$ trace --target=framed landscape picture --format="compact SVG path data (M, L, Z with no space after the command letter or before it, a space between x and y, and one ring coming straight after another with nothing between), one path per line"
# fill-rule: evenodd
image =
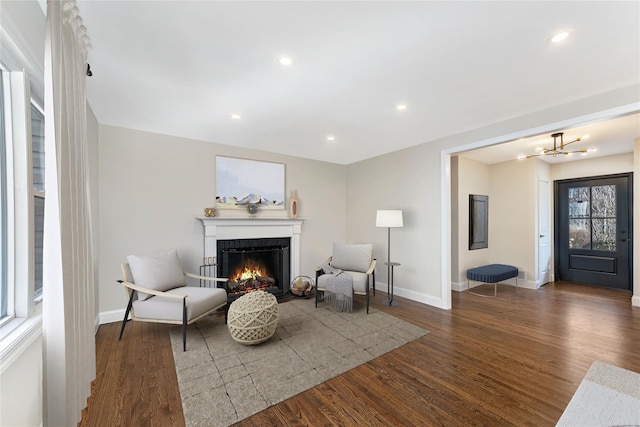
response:
M249 204L255 204L261 209L285 209L285 164L220 156L216 156L216 207L222 209L246 209Z

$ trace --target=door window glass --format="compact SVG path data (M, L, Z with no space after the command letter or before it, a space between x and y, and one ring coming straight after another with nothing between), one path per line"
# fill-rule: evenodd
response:
M606 185L602 186L582 187L569 188L568 200L569 204L569 249L588 249L604 251L615 251L617 226L616 221L617 208L616 197L616 185Z

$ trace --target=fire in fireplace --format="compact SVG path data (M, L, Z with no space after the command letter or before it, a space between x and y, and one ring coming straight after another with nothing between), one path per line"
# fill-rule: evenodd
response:
M261 290L272 293L277 296L283 296L289 289L290 264L289 247L289 239L239 239L228 241L218 241L218 259L222 261L219 266L219 276L229 278L227 285L230 299L234 299L248 292L256 290Z
M254 250L231 250L226 253L230 272L228 286L231 294L242 293L253 290L261 290L268 291L278 290L275 275L269 271L268 259L273 253L274 249L277 251L279 248L272 249Z

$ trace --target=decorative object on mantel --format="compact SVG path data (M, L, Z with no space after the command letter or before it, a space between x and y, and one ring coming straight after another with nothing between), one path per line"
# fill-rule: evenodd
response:
M215 215L215 208L209 207L207 208L205 208L204 211L205 217L214 217Z
M258 205L254 203L251 203L247 205L247 212L249 213L250 217L255 217L258 211Z
M298 217L298 200L296 196L296 191L292 189L292 194L290 199L289 208L289 216L292 220Z

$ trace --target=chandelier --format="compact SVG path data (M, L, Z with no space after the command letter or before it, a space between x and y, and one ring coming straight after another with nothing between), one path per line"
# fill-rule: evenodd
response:
M541 152L537 154L526 155L524 158L530 158L534 157L550 155L554 157L559 155L563 155L567 156L576 153L580 153L584 155L596 150L590 148L588 149L575 150L571 151L566 151L565 148L569 145L587 138L589 136L587 135L580 137L568 142L563 142L563 132L558 132L551 135L553 139L553 148L542 148ZM559 143L557 142L559 137Z

